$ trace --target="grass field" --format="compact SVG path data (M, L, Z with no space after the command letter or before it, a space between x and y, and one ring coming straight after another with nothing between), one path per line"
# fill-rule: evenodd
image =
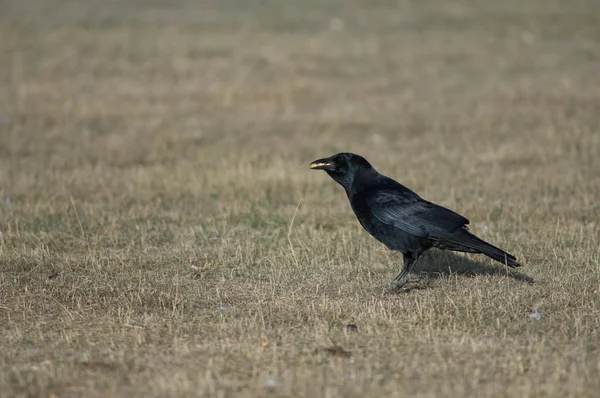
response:
M595 1L528 0L524 1L255 1L63 1L0 1L0 397L139 396L440 397L592 397L600 395L600 5ZM430 252L419 264L419 289L392 295L386 290L403 263L400 254L390 252L360 228L341 188L323 173L308 170L309 161L342 151L360 152L379 170L429 198L470 218L472 232L516 255L525 266L513 272L482 256Z

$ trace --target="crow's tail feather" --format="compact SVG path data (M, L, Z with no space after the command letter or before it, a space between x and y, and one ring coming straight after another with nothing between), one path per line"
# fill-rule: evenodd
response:
M522 266L517 262L516 257L484 241L466 230L461 230L434 243L434 246L442 249L474 253L481 253L503 264L513 267L517 267Z

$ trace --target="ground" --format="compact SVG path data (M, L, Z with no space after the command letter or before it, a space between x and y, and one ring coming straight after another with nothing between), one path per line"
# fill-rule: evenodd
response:
M600 2L579 0L437 1L310 0L296 1L12 1L2 1L0 20L0 386L1 396L158 396L315 396L592 397L600 392L600 202ZM310 161L342 151L358 152L381 172L470 219L472 232L517 256L524 266L512 271L481 256L430 252L416 268L417 289L392 295L387 291L403 260L360 229L342 189L323 173L309 170Z

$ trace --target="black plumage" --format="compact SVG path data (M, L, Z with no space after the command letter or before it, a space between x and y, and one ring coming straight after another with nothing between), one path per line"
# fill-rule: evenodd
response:
M351 153L340 153L330 157L317 160L311 163L311 168L326 171L330 177L344 187L352 208L360 223L371 235L391 249L402 252L404 256L404 266L401 273L395 279L396 284L402 285L407 282L409 273L424 252L433 247L444 250L474 253L481 253L499 262L512 267L520 266L514 256L482 240L468 231L469 220L453 211L425 200L405 186L377 172L365 158Z

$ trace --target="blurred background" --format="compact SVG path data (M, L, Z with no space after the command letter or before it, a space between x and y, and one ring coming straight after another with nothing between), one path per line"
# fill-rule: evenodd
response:
M153 170L144 177L167 192L174 179L195 192L210 186L210 181L194 184L185 181L204 178L214 168L219 178L269 179L268 173L291 178L315 158L341 151L355 151L370 159L375 166L421 190L444 183L448 189L474 179L487 180L490 171L504 178L492 190L518 184L512 191L533 186L572 191L598 184L599 36L600 7L596 1L459 1L445 2L391 1L84 1L23 1L3 1L1 5L0 115L1 181L6 190L9 185L12 196L34 200L39 184L44 184L44 199L74 195L86 197L98 190L123 191L122 179L131 179L142 192L149 182L129 170ZM439 172L450 167L455 173Z

